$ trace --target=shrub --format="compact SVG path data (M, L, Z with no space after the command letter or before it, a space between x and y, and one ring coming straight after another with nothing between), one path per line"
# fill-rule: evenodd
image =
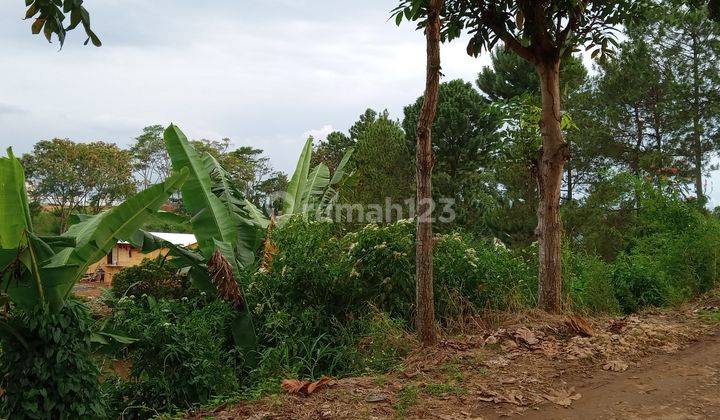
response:
M207 402L211 396L226 395L237 390L239 385L237 377L239 363L231 331L231 323L236 313L227 303L214 299L207 301L201 298L174 300L157 300L150 295L138 298L128 297L120 300L110 323L113 330L139 340L129 347L128 357L132 364L130 381L121 384L116 397L122 407L134 407L135 412L144 410L136 407L149 407L160 412L164 412L187 408L193 405Z
M190 284L186 276L179 275L176 268L172 267L161 258L154 259L144 259L141 264L124 268L113 277L112 288L113 295L117 298L127 295L131 295L140 296L144 294L152 296L159 299L161 298L178 299L185 296L190 296L189 288Z
M339 230L329 221L307 222L296 218L277 232L272 238L279 251L273 263L271 272L257 282L265 289L270 289L283 300L297 303L302 309L315 307L339 319L356 318L367 311L368 304L394 318L402 318L409 324L413 317L415 289L415 226L412 220L402 220L395 223L383 225L370 224L356 231L338 237ZM456 232L448 234L436 235L434 252L436 309L439 319L448 321L466 312L468 307L502 309L524 306L532 300L535 277L531 266L501 245L495 245L486 241L474 241L470 236ZM265 302L274 298L266 296L252 302Z
M642 207L634 233L627 250L620 254L613 264L614 284L618 291L618 299L624 311L629 312L645 306L675 305L706 291L717 285L719 264L717 245L720 241L720 222L700 209L693 203L684 202L674 195L663 194L657 190L643 197Z
M40 311L27 314L15 308L8 322L24 339L26 346L13 337L3 337L3 348L0 366L0 382L5 392L2 397L2 414L10 419L28 418L35 419L104 418L105 412L98 379L99 371L92 358L90 351L91 330L88 310L79 302L70 300L58 314L50 314Z
M568 248L564 248L562 257L565 294L573 309L590 313L618 313L621 309L615 292L612 267L598 257L582 251L573 252Z

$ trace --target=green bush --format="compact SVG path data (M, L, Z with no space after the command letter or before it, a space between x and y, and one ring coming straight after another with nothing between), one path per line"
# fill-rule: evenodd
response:
M3 337L0 367L0 383L5 392L2 397L2 415L9 419L66 419L77 418L88 419L105 418L105 409L98 379L99 371L92 358L90 320L88 309L79 302L70 300L58 314L48 314L44 312L25 313L15 308L7 322L24 337L25 345L11 336Z
M628 248L617 257L613 264L613 279L623 311L630 312L645 306L675 305L709 290L717 284L720 265L718 245L720 241L720 222L693 203L684 202L676 195L664 193L658 190L651 190L644 195L641 202L641 209Z
M410 219L383 225L369 224L356 231L345 234L329 221L306 221L294 219L273 234L273 242L279 249L269 274L261 273L262 279L249 286L251 290L261 287L265 296L252 302L266 302L278 299L295 303L300 313L308 308L317 308L331 317L339 319L357 318L366 312L369 306L410 323L414 313L415 279L415 225ZM455 233L436 235L434 252L436 309L439 319L449 321L473 308L501 309L523 307L533 300L535 275L530 265L503 246L484 241L474 241L470 236Z
M154 259L144 259L141 264L124 268L113 277L112 288L113 295L117 298L128 295L140 296L144 294L159 298L178 299L182 297L191 295L189 281L186 276L179 275L176 268L172 267L161 258Z
M136 298L128 297L120 299L109 324L113 330L138 340L128 348L128 358L132 365L130 381L119 382L114 399L118 409L126 409L125 413L146 414L153 412L168 412L207 402L213 396L231 394L239 388L238 376L240 363L232 338L231 323L236 313L227 303L214 299L206 300L202 297L192 299L184 298L177 300L158 300L148 295Z
M582 251L574 252L566 247L563 251L563 272L565 295L574 310L591 313L618 313L620 309L613 282L613 275L612 266L603 261L598 257Z
M381 364L387 366L404 351L399 340L391 339L412 324L415 294L414 241L415 226L412 221L404 220L384 225L370 224L354 232L346 233L338 225L325 220L309 221L296 218L273 231L272 242L278 249L269 270L247 271L244 283L262 345L260 369L264 377L275 377L280 375L316 377L322 374L343 374L378 370ZM435 289L437 316L444 324L449 324L459 317L483 308L501 309L526 305L533 299L535 274L524 260L503 247L483 241L473 242L472 238L458 233L435 236ZM384 341L388 347L367 345Z

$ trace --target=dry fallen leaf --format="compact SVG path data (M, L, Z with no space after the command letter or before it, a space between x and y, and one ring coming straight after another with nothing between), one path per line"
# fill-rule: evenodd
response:
M282 381L281 385L284 390L288 393L293 394L299 393L309 395L313 393L319 389L325 386L330 382L331 378L327 376L323 376L320 380L313 382L297 380L298 379L286 379Z
M549 394L544 395L545 398L555 404L565 407L569 407L572 403L572 402L581 398L581 394L575 392L573 387L569 390L563 390L565 389L555 391L553 395Z
M509 365L509 360L501 356L487 360L482 362L484 365L490 368L497 368L504 367Z
M620 360L612 360L603 365L603 369L608 371L619 372L623 372L627 369L629 365L625 362Z
M384 394L368 394L365 399L366 402L377 403L375 402L380 402L388 400L388 395Z
M516 339L519 339L529 346L533 346L539 343L539 341L534 333L524 326L516 330L515 335Z
M584 318L577 316L569 316L566 323L573 332L581 336L586 337L590 337L594 335L593 330L591 326Z

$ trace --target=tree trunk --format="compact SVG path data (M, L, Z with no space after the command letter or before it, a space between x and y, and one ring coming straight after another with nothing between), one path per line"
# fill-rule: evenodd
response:
M567 165L567 188L566 203L572 205L573 198L573 192L574 184L573 173L571 165ZM571 149L571 145L569 140L567 143L568 151L569 153Z
M692 151L693 157L696 197L697 195L697 202L701 207L705 205L705 198L703 189L703 178L702 174L703 164L702 135L702 128L700 122L700 115L701 111L700 100L700 83L699 66L698 41L697 36L693 34L692 38L693 62L693 88L694 92L693 99L693 142Z
M536 67L541 80L542 108L540 125L542 136L542 149L537 170L537 177L539 197L537 234L539 242L539 307L547 312L556 313L561 310L562 302L561 240L562 232L562 224L560 218L560 199L564 164L569 160L569 149L562 136L561 127L561 114L559 72L560 62L559 58L550 62L541 62Z
M432 193L431 181L433 162L431 131L437 108L440 72L440 12L443 0L431 0L428 9L428 22L425 32L427 61L425 93L417 128L416 167L417 199L416 278L416 327L421 344L428 346L436 344L437 340L434 311L433 274Z

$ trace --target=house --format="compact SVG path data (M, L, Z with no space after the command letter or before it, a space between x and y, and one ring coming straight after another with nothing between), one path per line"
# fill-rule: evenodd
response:
M144 253L127 242L119 241L107 255L107 256L89 267L85 277L91 281L101 281L107 285L111 285L113 276L123 268L138 265L145 259L149 259L154 258L161 254L166 254L168 249L160 249L148 253ZM194 234L180 233L149 232L153 235L175 245L191 248L196 247L197 243Z

